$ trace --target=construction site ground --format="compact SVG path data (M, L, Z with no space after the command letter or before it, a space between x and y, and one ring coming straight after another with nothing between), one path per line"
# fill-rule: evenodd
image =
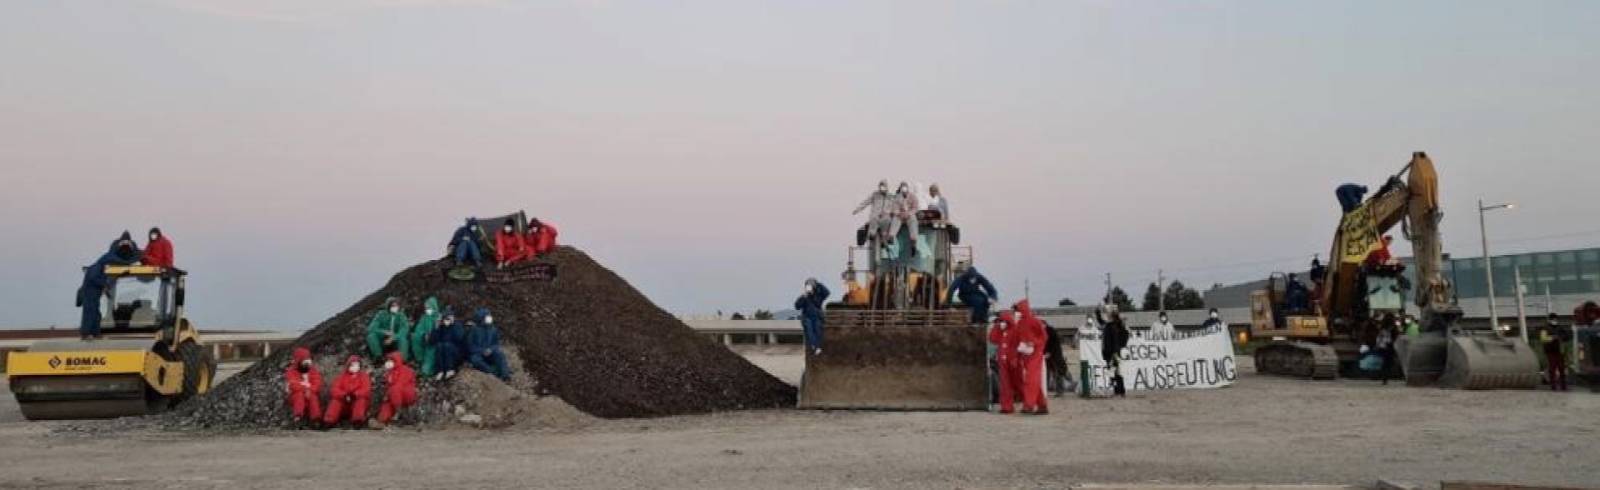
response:
M1310 382L1257 376L1246 369L1234 387L1216 390L1137 393L1126 399L1054 399L1048 417L1002 416L985 413L820 412L768 410L650 419L612 420L572 430L417 430L246 433L171 432L149 429L87 433L57 431L57 423L23 422L9 394L0 402L0 488L162 487L433 488L535 487L644 488L969 488L1060 487L1086 483L1147 484L1325 484L1372 485L1380 479L1435 485L1445 479L1594 487L1600 478L1600 396L1589 393L1447 391L1357 380ZM744 354L785 381L797 381L802 364L797 354L768 350Z

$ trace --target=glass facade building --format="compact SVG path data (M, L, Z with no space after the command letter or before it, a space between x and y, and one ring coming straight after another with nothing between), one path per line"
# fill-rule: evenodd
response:
M1516 270L1520 269L1522 280L1528 287L1527 295L1544 295L1547 289L1553 295L1600 295L1600 248L1493 256L1492 260L1496 296L1503 298L1515 296ZM1455 285L1457 295L1462 298L1478 298L1488 296L1483 257L1447 259L1444 265L1444 273Z

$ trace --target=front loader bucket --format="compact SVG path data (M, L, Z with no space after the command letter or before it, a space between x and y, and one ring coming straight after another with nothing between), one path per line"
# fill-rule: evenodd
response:
M802 409L887 410L985 410L988 405L986 342L983 329L967 325L967 313L959 310L872 311L830 310L826 318L821 356L808 353L798 406Z
M1538 359L1530 346L1519 338L1508 338L1488 331L1450 335L1445 368L1439 380L1442 387L1474 390L1491 389L1537 389L1541 379Z

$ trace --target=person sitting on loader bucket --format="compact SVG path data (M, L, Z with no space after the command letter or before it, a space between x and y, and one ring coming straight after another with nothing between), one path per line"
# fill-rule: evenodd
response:
M974 267L970 266L955 279L946 296L945 303L952 304L955 299L960 299L961 303L969 307L971 311L969 323L979 326L988 321L990 305L998 300L998 292L991 282Z

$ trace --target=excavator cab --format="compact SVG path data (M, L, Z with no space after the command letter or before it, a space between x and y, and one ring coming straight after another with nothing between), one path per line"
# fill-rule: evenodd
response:
M865 305L844 301L826 306L821 354L808 353L797 406L803 409L891 410L982 410L988 408L987 345L982 327L970 325L968 309L942 301L958 265L971 264L972 248L958 246L960 229L924 214L917 235L904 226L895 240L883 240L858 232L858 246L847 251L851 271L857 263L867 263L869 298Z

